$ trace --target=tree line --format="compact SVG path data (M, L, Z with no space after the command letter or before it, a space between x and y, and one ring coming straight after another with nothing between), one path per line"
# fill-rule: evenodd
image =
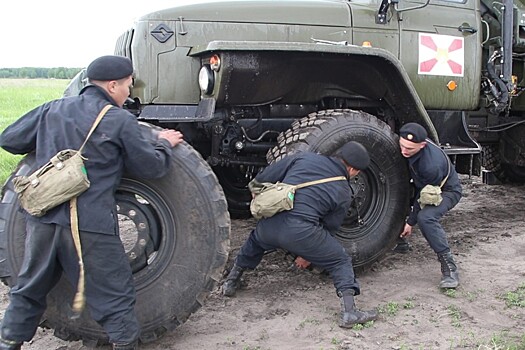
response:
M71 79L83 68L68 68L64 67L50 68L24 67L20 68L0 68L0 78L14 78L37 79L44 79L48 78L59 79Z

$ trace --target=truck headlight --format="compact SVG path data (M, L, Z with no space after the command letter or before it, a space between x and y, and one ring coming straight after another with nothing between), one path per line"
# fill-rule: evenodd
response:
M203 65L199 71L199 75L198 79L200 88L204 93L205 94L209 94L213 91L215 78L214 77L214 73L210 67L209 65Z

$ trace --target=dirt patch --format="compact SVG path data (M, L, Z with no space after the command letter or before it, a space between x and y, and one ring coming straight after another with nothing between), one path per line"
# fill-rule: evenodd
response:
M524 346L525 340L517 338L525 336L525 307L508 307L508 293L525 286L525 186L487 186L474 179L463 178L464 196L459 204L443 220L452 249L459 264L461 285L454 293L444 293L437 288L440 276L439 262L417 229L411 237L412 251L407 254L389 253L365 272L357 273L362 287L362 295L356 298L358 306L364 309L378 307L382 317L368 328L344 330L337 326L339 304L330 278L315 271L299 271L293 267L291 259L282 252L268 254L256 270L245 274L243 287L235 298L223 298L218 289L207 299L205 305L184 324L155 343L144 345L140 349L240 349L244 350L289 349L507 349L513 341ZM55 349L68 350L85 349L80 342L66 342L53 337L51 330L39 330L32 343L24 349ZM233 220L230 264L254 224L254 220ZM7 306L7 288L1 287L1 310Z

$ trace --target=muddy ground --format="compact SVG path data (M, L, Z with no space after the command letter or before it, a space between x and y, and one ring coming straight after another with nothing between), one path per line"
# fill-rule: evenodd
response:
M364 328L342 329L337 326L339 304L330 279L314 271L301 271L292 267L292 262L282 252L267 255L257 270L245 275L245 284L236 297L231 299L223 297L217 288L210 296L203 307L184 324L155 343L144 345L140 349L158 350L165 349L239 349L243 350L294 349L525 349L525 186L482 185L479 178L462 178L464 188L464 198L443 220L452 249L460 266L461 286L454 292L445 293L437 288L440 276L439 263L417 229L411 237L412 251L407 254L388 253L367 271L357 274L362 287L362 295L356 298L358 307L366 309L376 307L381 311L380 319ZM33 341L23 349L69 350L86 349L80 342L66 342L55 338L50 330L39 330ZM228 267L254 222L250 220L233 220L231 251ZM7 304L7 288L1 287L1 307L2 313ZM512 306L521 302L522 306Z

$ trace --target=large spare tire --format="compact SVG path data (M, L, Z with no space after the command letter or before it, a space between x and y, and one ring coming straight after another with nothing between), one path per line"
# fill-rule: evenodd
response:
M278 136L278 145L268 152L267 159L270 164L286 155L302 151L311 151L329 155L336 153L345 143L352 140L362 143L367 149L371 158L370 167L353 180L352 186L357 194L356 199L347 216L343 225L336 236L353 258L354 266L366 268L393 246L403 227L409 206L409 178L407 164L401 155L398 143L398 138L386 124L370 114L359 111L347 110L329 110L313 113L293 123L291 129Z
M150 180L139 179L124 175L117 193L120 233L133 270L137 293L136 309L142 328L140 339L143 343L153 341L182 323L201 306L205 298L220 279L228 256L229 248L230 221L225 197L216 177L208 165L194 149L185 142L174 148L171 173L160 179ZM40 325L55 329L55 335L66 340L81 340L91 346L107 343L108 339L102 328L90 318L87 309L78 320L69 319L73 289L63 278L48 296L48 307ZM25 234L23 215L18 209L19 205L13 190L13 184L9 179L2 191L2 201L0 205L0 271L3 281L13 286L23 258ZM35 155L27 155L11 177L30 173L35 167Z

